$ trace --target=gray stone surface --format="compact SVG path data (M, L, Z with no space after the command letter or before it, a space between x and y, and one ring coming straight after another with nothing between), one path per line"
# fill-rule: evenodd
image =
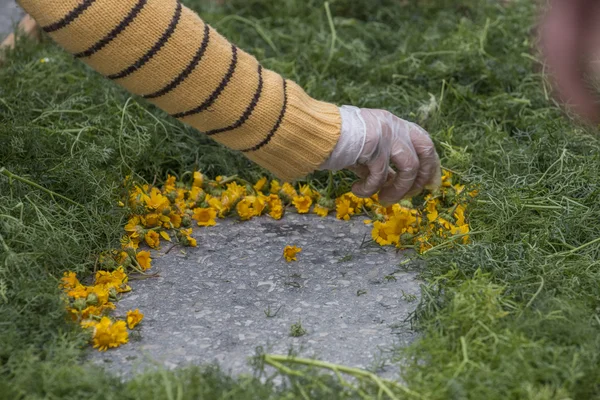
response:
M19 8L14 0L0 0L0 41L2 41L9 33L13 32L15 26L24 15L23 11Z
M391 348L408 344L414 337L406 318L415 309L419 288L414 272L407 272L398 265L407 258L393 249L384 249L370 242L370 228L359 218L346 222L330 217L323 219L317 216L288 213L280 222L263 216L248 222L221 220L218 226L193 229L199 247L182 249L177 247L165 254L171 245L165 245L162 251L154 252L153 270L159 277L132 282L133 292L124 296L118 304L116 315L124 315L127 310L138 308L146 315L138 334L133 335L129 344L105 353L90 351L90 359L126 375L153 365L162 365L172 368L180 365L218 362L225 370L235 374L251 371L246 358L255 354L255 347L261 346L270 353L286 354L291 347L301 355L363 368L372 368L389 358ZM287 263L281 255L286 244L303 247L297 262ZM290 337L290 326L299 321L308 332L304 337ZM398 366L389 365L377 371L385 376L396 377ZM269 308L276 315L268 319L264 311Z

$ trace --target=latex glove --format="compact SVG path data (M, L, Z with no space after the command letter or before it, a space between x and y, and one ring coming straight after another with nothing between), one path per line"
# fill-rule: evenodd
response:
M417 125L399 118L384 110L362 109L350 106L342 106L340 110L342 121L342 130L340 138L330 157L320 168L332 170L351 169L362 179L354 184L352 190L354 194L360 197L369 197L379 191L379 200L386 205L420 193L424 188L434 189L441 184L441 173L440 162L433 143L427 132ZM390 167L390 163L396 167L397 173Z

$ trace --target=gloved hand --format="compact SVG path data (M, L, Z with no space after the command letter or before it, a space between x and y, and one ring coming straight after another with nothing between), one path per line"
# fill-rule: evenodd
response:
M352 192L359 197L369 197L379 191L379 201L390 204L419 193L425 188L433 189L441 184L441 173L440 162L433 143L425 130L413 123L403 120L384 110L362 109L350 106L342 106L340 110L342 121L342 130L340 138L330 157L320 168L330 170L351 169L362 179L353 185ZM396 172L390 167L390 163L396 167Z

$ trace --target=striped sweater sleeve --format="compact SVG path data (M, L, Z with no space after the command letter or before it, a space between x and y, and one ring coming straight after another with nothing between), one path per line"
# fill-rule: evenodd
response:
M106 77L154 104L176 118L232 149L240 151L250 159L269 170L282 179L291 180L301 177L317 169L328 157L337 143L341 128L340 114L337 106L312 99L295 83L261 66L255 58L229 42L178 0L19 0L23 8L37 20L47 34L65 49Z

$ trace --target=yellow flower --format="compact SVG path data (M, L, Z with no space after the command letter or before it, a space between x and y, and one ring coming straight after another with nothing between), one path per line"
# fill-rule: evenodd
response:
M193 203L197 202L201 200L202 200L202 196L206 194L205 193L204 191L201 187L193 186L189 192L188 193L188 199Z
M133 217L129 219L127 224L125 225L124 229L130 237L138 237L142 234L143 234L144 229L141 225L141 221L139 216L133 216Z
M468 224L467 224L456 227L451 227L451 233L454 235L463 235L462 240L463 244L467 244L469 240L469 235L465 234L469 233L470 229Z
M181 226L182 216L174 212L171 212L168 216L168 223L167 221L163 223L163 227L167 229L174 228L178 228Z
M287 183L284 183L281 189L281 193L282 192L290 198L290 199L298 195L296 191L292 185L286 182Z
M272 218L276 220L280 220L283 216L284 209L282 204L277 204L270 208L269 214Z
M442 179L441 177L443 187L451 187L452 185L452 178L453 174L449 171L445 170L443 170L442 175Z
M364 206L365 207L371 209L377 205L377 203L371 198L365 198L364 200L363 198Z
M160 217L162 214L153 213L149 213L142 217L142 221L145 227L151 228L160 225Z
M287 262L296 261L297 261L297 259L296 255L303 250L300 248L295 246L291 246L287 245L284 249L283 255Z
M254 216L258 216L262 215L263 212L266 207L267 203L266 200L267 198L261 193L260 192L258 196L249 196L252 201L252 205L254 212Z
M403 207L398 204L392 205L393 216L390 217L390 222L396 225L396 233L401 234L408 230L412 225L416 224L417 220L416 211Z
M154 231L148 231L144 237L146 244L152 248L156 249L159 247L160 243L160 238L159 234Z
M203 184L203 178L204 180L202 173L198 171L195 171L193 174L193 181L192 186L195 187L201 188Z
M218 214L222 219L229 210L229 208L222 203L222 201L217 198L213 197L212 197L207 200L207 201L210 207L216 211Z
M341 196L341 199L344 199L349 201L353 209L354 208L358 213L365 203L365 199L364 198L360 198L352 193L353 192L348 192Z
M97 305L100 306L104 305L108 302L109 294L109 286L98 285L94 285L91 289L90 294L96 295L97 299ZM118 284L113 287L117 287L121 284L120 283Z
M128 282L128 277L124 270L122 266L111 272L105 271L98 271L95 276L95 285L103 285L109 287L117 287Z
M167 179L163 187L163 191L166 193L177 190L176 189L175 185L176 183L176 178L175 176L167 175Z
M255 215L252 206L252 201L247 197L238 202L238 203L236 207L236 210L241 220L249 220Z
M106 313L110 310L115 310L115 305L111 302L105 302L107 303L97 306L89 306L82 310L80 316L80 320L86 320L93 316L100 316Z
M144 316L139 310L140 309L136 309L132 311L131 310L127 312L126 318L127 322L128 329L132 329L141 322Z
M272 180L270 184L270 193L275 194L279 193L281 189L281 186L278 180Z
M309 186L310 185L301 185L299 191L302 196L307 196L312 198L315 195Z
M179 232L180 238L181 236L181 241L184 246L195 247L197 246L197 240L192 237L191 236L192 232L192 228L187 228L189 229L181 229Z
M438 222L444 229L449 230L450 230L452 226L451 222L441 217L438 220Z
M80 326L84 329L91 328L95 328L98 323L98 321L86 319L80 323ZM95 315L94 313L93 315Z
M282 201L280 197L276 194L270 194L269 196L265 198L268 206L271 207L277 204L282 204Z
M123 249L130 249L137 250L140 239L139 237L135 238L124 235L121 239L120 242Z
M389 217L392 215L393 215L393 205L391 206L386 207L379 205L377 205L375 209L375 213L382 216Z
M321 206L322 205L317 204L314 209L315 214L316 214L322 217L326 217L330 211L329 209Z
M476 189L473 190L468 193L470 197L476 197L478 195L479 191Z
M117 264L121 265L125 263L128 258L129 257L127 252L123 251L116 252L118 251L113 250L113 258L116 262Z
M257 181L255 185L253 187L256 192L260 192L263 188L267 182L267 178L266 177L262 177L261 179Z
M117 347L128 342L128 333L126 327L126 323L123 321L118 321L114 323L107 317L102 317L101 321L94 326L93 347L98 349L100 351L105 351L109 348Z
M421 254L433 247L428 241L428 237L424 236L417 238L417 243L419 244L418 251Z
M143 197L145 204L146 202L146 207L150 210L161 212L160 211L169 205L169 200L163 195L161 193L157 188L152 188L150 195Z
M271 194L270 196L265 199L269 208L269 215L276 220L282 219L284 209L282 201L279 196L275 194Z
M458 195L464 190L465 186L466 185L455 184L453 187L455 191L456 194Z
M129 204L133 207L140 205L140 203L145 195L144 191L138 186L137 186L130 192L129 199Z
M194 208L194 213L192 218L197 221L198 226L213 226L217 224L215 220L217 213L213 208Z
M258 196L246 196L243 200L239 201L236 207L238 214L242 220L248 220L255 216L260 216L266 207L268 198L261 194Z
M70 272L64 272L62 279L61 277L61 282L59 286L63 290L67 291L81 285L76 276L76 272L72 272L68 271Z
M71 297L75 299L82 298L86 298L90 292L90 288L86 286L79 284L67 292L67 296Z
M226 192L234 196L232 196L233 201L237 200L238 199L246 194L246 190L245 186L240 186L242 185L237 184L237 182L232 182L228 184L227 185L227 190Z
M459 204L460 205L457 205L455 210L454 215L456 219L456 224L460 226L465 225L465 208L464 206Z
M388 223L384 223L377 221L373 224L372 237L379 245L383 246L388 245L395 244L399 242L399 235L393 233L393 229L390 229L390 226L386 224Z
M177 194L173 202L172 200L171 203L176 205L178 206L184 203L184 201L189 193L187 189L181 187L177 189ZM194 189L194 187L191 188ZM198 188L197 188L195 189L200 189Z
M433 200L427 202L426 210L427 212L427 217L430 222L431 222L437 219L439 214L437 210L437 201Z
M302 196L297 196L293 197L293 203L299 213L302 214L308 213L312 204L312 199L310 196L304 195Z
M141 251L136 254L136 259L140 267L143 271L145 271L151 268L151 261L150 252L148 251Z
M350 220L350 216L354 214L354 210L351 206L350 202L349 201L345 199L340 199L342 200L337 201L336 209L337 213L336 217L339 219L342 219L347 221Z

